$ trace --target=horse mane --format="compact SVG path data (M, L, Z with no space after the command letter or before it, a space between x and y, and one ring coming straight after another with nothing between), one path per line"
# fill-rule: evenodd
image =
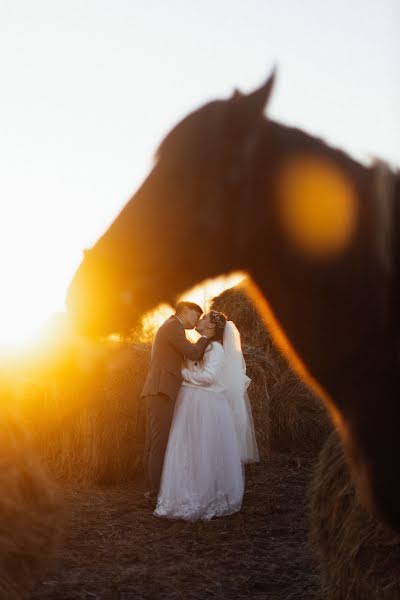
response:
M366 166L356 160L343 150L330 145L321 138L312 135L302 129L296 127L288 126L272 120L265 119L264 121L274 136L279 137L279 142L286 152L289 147L292 152L310 153L328 158L343 168L350 170L359 170L357 169L367 170L372 167Z
M194 148L197 156L202 155L210 156L210 151L215 155L216 147L224 141L221 137L228 130L223 127L227 109L226 101L217 100L209 103L188 115L173 128L161 142L155 154L155 159L157 163L161 158L173 161L177 154L182 159L180 151L187 152L187 148ZM328 144L321 138L314 136L299 128L279 123L261 115L259 123L261 137L273 136L275 140L279 140L279 145L286 152L289 147L291 152L310 153L325 157L331 160L346 171L360 174L369 171L374 168L374 164L367 166L356 160L343 150Z
M169 159L173 160L182 149L185 153L194 143L196 152L208 152L213 146L212 142L216 139L217 133L220 129L223 113L220 109L224 101L214 101L205 105L201 108L189 114L172 129L161 142L156 151L155 156L156 161ZM201 117L201 127L198 125ZM178 157L182 160L182 155Z

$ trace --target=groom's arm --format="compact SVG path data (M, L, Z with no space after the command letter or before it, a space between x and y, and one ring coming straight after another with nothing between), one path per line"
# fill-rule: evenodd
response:
M178 324L175 326L170 328L168 332L168 339L172 346L184 357L194 361L200 360L208 343L208 338L204 335L195 343L190 342L187 338L181 326Z

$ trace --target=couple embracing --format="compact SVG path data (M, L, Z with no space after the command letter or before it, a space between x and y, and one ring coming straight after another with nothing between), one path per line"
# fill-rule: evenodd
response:
M144 461L145 473L149 488L148 496L155 506L154 514L159 517L192 521L231 514L240 510L244 491L244 463L259 460L247 391L250 380L246 375L246 369L241 347L239 332L232 321L228 321L223 313L211 311L204 315L200 306L190 302L180 302L175 312L158 330L153 343L149 370L142 394L146 405L146 441ZM196 344L186 339L185 330L194 328L202 335Z

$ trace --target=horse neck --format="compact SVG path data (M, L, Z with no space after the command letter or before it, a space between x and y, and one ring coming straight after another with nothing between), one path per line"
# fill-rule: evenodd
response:
M400 171L398 171L395 176L394 195L394 200L396 208L400 211Z
M397 288L398 286L398 296L400 300L400 171L395 174L395 177L393 189L393 225L394 233L393 231L394 244L393 251L395 274L396 281L398 281Z

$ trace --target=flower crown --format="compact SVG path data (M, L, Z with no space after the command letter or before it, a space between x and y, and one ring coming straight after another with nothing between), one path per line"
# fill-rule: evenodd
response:
M223 329L226 323L226 319L224 315L216 311L211 311L212 318L211 321L218 327L222 329Z

